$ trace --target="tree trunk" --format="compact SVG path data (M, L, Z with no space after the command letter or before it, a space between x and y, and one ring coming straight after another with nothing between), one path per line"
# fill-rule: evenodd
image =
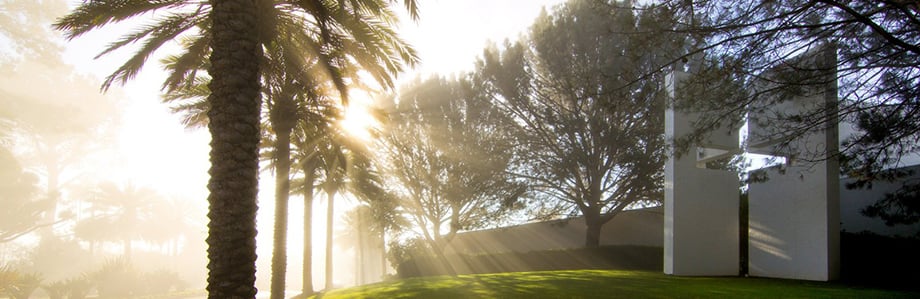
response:
M381 275L380 279L384 281L387 277L388 272L387 265L387 259L386 242L385 231L382 229L380 233L380 243L381 257L380 255L381 261L380 267L381 271Z
M259 168L260 112L261 108L259 62L262 55L259 33L258 0L212 0L211 20L212 50L208 72L212 77L209 87L209 129L211 136L209 195L208 271L208 298L255 298L257 291L255 286L257 189Z
M312 161L306 161L303 166L304 178L304 227L303 238L304 242L303 255L303 259L302 290L304 297L314 294L312 272L312 214L314 186L315 179L314 174L316 170Z
M287 254L286 250L287 244L288 210L290 187L290 135L292 127L287 125L287 120L283 119L279 121L272 121L276 128L275 155L275 170L276 177L274 235L271 275L270 299L285 299L285 287ZM282 105L276 105L274 109L287 109Z
M602 227L605 222L599 216L589 215L585 215L586 235L585 248L595 248L599 247L601 235L601 231Z
M332 265L333 259L332 250L333 234L334 198L335 192L328 190L326 191L328 196L326 222L326 240L325 271L325 290L327 291L333 289L333 269Z
M356 270L356 285L361 285L365 284L365 275L364 271L365 263L365 249L364 220L364 215L363 210L359 209L357 215L358 213L358 225L357 230L358 234L358 238L356 246L357 261Z

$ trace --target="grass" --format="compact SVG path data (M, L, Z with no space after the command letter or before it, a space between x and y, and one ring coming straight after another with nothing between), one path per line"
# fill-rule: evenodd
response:
M522 272L470 275L425 277L406 279L332 291L312 297L318 299L357 298L525 298L529 299L544 298L920 298L920 292L875 289L849 286L845 284L756 278L720 277L680 277L664 275L658 272L603 270L568 270L560 271Z

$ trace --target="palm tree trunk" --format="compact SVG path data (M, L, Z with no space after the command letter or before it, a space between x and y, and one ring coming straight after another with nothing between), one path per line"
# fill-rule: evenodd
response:
M270 288L271 299L283 299L285 294L286 263L287 261L286 250L287 242L288 210L290 187L290 134L293 127L285 126L285 120L272 123L276 129L275 154L276 185L275 202L274 239L271 272L271 284Z
M358 243L356 248L356 252L358 256L356 274L358 278L356 282L357 285L362 285L366 283L365 258L365 244L366 238L365 232L367 231L363 228L365 227L364 221L365 213L361 213L365 210L359 210L358 217Z
M381 253L380 260L380 270L381 275L380 279L385 280L388 274L387 263L387 255L386 242L385 229L381 229L380 236L380 255Z
M335 192L327 189L326 193L328 194L326 222L326 240L325 271L325 290L331 290L333 287L333 270L332 263L333 257L332 253L333 231L334 198Z
M312 263L312 216L313 198L316 166L312 161L306 161L303 166L304 178L304 189L303 193L304 199L304 227L303 238L304 242L303 255L302 293L306 296L312 295L314 291L312 273L313 266Z
M257 291L255 287L257 189L258 185L258 146L260 138L260 110L261 106L259 65L262 49L260 45L258 0L212 0L211 20L212 50L208 72L213 77L208 87L212 92L207 100L210 108L208 113L211 138L209 194L208 277L207 290L211 299L226 298L255 298Z

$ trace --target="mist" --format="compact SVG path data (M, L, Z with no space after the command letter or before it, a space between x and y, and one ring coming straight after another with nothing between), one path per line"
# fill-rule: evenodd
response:
M158 85L134 83L113 87L104 93L99 90L102 80L120 58L79 61L92 42L78 41L71 45L49 27L51 23L69 9L64 1L14 1L1 4L0 24L0 115L0 177L17 188L0 188L0 206L18 217L0 212L0 258L0 268L35 275L42 285L52 286L94 280L111 285L125 284L124 276L144 276L175 291L203 294L207 273L206 265L208 136L205 129L188 129L181 126L181 119L160 102ZM260 190L258 283L259 289L268 290L271 247L272 175L264 173ZM337 241L335 263L337 267L334 281L337 286L354 285L354 246L346 241ZM292 237L288 273L290 290L300 290L303 241ZM314 284L323 285L323 239L314 237ZM302 219L303 202L292 198L292 219ZM315 213L315 236L322 236L323 213ZM302 221L294 220L289 235L302 236ZM142 73L138 81L162 81L162 75ZM341 204L337 220L349 209L349 204ZM34 295L42 298L48 292L40 288ZM314 210L325 209L321 200ZM34 220L35 225L22 224Z

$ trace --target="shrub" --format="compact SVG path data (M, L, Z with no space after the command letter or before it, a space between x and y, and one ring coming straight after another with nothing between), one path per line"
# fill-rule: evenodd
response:
M94 283L99 296L99 298L127 298L131 297L135 294L135 290L139 287L138 282L138 275L130 264L122 259L117 259L106 262L101 269L91 274L91 279Z
M2 266L0 269L0 295L10 296L15 299L26 299L30 297L32 293L40 287L42 279L40 275L36 274L30 274L22 273L9 266Z
M604 246L597 248L586 248L521 252L509 252L475 255L448 255L447 259L458 274L476 274L506 272L560 270L587 269L647 270L652 271L661 271L663 267L663 249L659 247L637 246ZM403 278L420 276L443 275L447 273L436 258L431 256L416 256L398 265L397 270L399 276Z

